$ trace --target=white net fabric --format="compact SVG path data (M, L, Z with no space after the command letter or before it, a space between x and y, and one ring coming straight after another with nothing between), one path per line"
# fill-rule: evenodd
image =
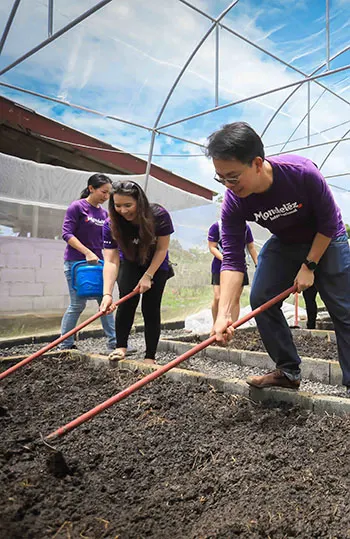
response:
M23 204L56 209L66 209L71 202L79 197L80 192L86 187L88 179L93 173L89 172L69 169L61 167L56 167L25 160L3 154L0 154L0 201ZM150 176L147 183L146 193L149 201L163 205L171 212L212 203L208 200L167 184ZM107 174L112 181L129 180L137 182L144 190L146 186L146 175L125 175Z

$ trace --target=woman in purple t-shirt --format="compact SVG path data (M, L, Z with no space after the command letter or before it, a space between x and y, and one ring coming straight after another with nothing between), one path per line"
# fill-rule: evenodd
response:
M71 273L73 264L80 260L93 264L102 259L103 239L103 225L108 216L107 211L100 205L108 200L111 188L111 179L102 174L94 174L88 180L87 186L82 192L79 200L72 202L66 212L62 229L62 237L67 243L64 256L64 269L68 285L70 297L70 303L62 319L61 330L62 335L73 329L76 325L80 315L86 307L87 298L79 296L73 287ZM114 349L116 342L115 335L114 318L111 314L102 317L101 322L108 340L108 346L110 350ZM61 343L60 349L77 348L74 344L74 336L71 336ZM97 296L96 300L100 305L102 298Z
M117 279L120 297L124 297L139 285L142 296L142 312L144 320L146 348L144 360L148 363L155 363L155 355L160 335L161 313L161 301L166 282L171 275L171 270L168 259L168 250L170 239L170 234L174 231L173 226L169 213L162 207L156 204L150 204L144 192L136 182L128 181L113 182L109 205L109 217L104 226L104 247L105 251L104 280L104 296L100 309L110 311L112 304L112 295L115 282ZM116 331L117 343L115 351L110 354L110 359L120 360L125 357L128 339L132 326L140 295L136 295L118 307L116 315Z
M211 283L213 286L213 297L212 308L213 324L216 321L220 296L220 274L223 257L222 242L222 236L221 232L222 226L221 219L210 226L208 233L208 246L209 250L214 256L212 263L211 270L212 276ZM245 246L251 257L256 268L258 257L251 229L247 223L245 233ZM243 287L249 285L249 280L247 270L245 270L242 281L242 286L237 291L238 296L237 301L233 301L233 306L231 312L231 319L234 323L239 317L240 306L239 302Z

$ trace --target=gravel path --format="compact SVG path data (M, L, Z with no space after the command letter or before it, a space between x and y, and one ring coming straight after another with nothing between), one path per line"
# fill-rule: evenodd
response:
M267 371L254 367L242 367L231 363L194 356L185 362L182 367L202 372L209 375L221 377L245 379L249 376L263 374ZM344 386L337 386L329 385L303 380L301 383L301 390L317 394L322 394L342 397L346 397L346 392ZM82 352L103 354L108 355L108 352L105 338L87 338L78 341L77 346ZM42 343L38 344L33 344L19 345L6 348L0 349L0 357L16 355L29 355L45 346L48 343ZM129 359L142 359L144 350L144 338L143 333L134 333L129 340L129 347L141 351L130 355ZM168 352L157 352L157 364L165 364L178 356L174 353ZM184 329L178 330L163 330L161 334L161 338L174 338L184 334Z

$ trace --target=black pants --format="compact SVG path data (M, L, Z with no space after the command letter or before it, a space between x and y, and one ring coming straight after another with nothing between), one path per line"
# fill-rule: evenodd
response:
M317 311L317 305L316 300L317 290L315 284L302 292L305 302L306 309L307 313L307 329L315 329L316 325Z
M168 271L158 270L154 276L152 287L142 295L142 302L141 307L144 320L146 349L145 354L145 358L155 359L155 355L160 335L161 316L160 313L162 297L168 275ZM130 332L134 321L135 313L141 295L136 295L118 307L116 315L116 332L117 348L126 348ZM133 290L147 269L128 261L122 260L117 281L121 298Z

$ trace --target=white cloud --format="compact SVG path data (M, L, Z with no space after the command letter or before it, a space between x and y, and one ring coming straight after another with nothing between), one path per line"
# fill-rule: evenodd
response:
M210 26L210 21L176 0L162 3L158 0L140 1L120 0L110 4L6 75L3 80L60 96L70 101L130 120L152 126L163 102L179 72L193 49ZM223 22L273 53L287 59L295 57L310 72L314 69L316 60L324 59L324 6L315 14L316 24L310 23L308 2L280 1L274 0L266 7L260 2L239 2ZM300 80L301 76L225 31L220 31L220 103L231 102ZM215 37L213 34L197 53L172 96L160 123L169 122L214 106L215 79ZM249 122L260 132L284 98L292 92L292 88L169 128L169 132L188 139L202 141L223 123L243 119ZM135 153L148 153L150 134L146 131L88 114L77 114L67 108L58 120ZM5 47L3 62L12 60L45 37L47 32L46 3L29 0L22 3ZM265 144L286 140L307 111L306 85L289 100L264 136ZM185 159L154 158L158 164L214 189L212 165L204 156ZM348 105L326 93L311 113L311 131L322 131L349 118ZM91 0L62 0L55 3L54 23L57 30L97 2ZM346 15L349 6L344 4L341 12L338 3L332 11L332 31L339 49L346 40ZM180 143L165 137L156 137L155 153L199 152L198 147ZM350 165L344 142L333 154L324 171L337 173ZM17 101L36 104L32 107L49 116L56 116L52 104L18 95ZM321 80L337 88L344 97L350 99L349 85L344 75ZM195 5L216 15L227 6L228 1L197 1ZM342 136L346 130L345 126L333 132L311 138L313 143ZM304 153L320 163L329 150L328 146L317 150L309 150ZM0 7L0 29L8 14L13 1L3 0ZM313 83L311 89L312 102L317 98L321 90ZM306 136L306 119L294 136ZM295 148L294 142L286 148Z

